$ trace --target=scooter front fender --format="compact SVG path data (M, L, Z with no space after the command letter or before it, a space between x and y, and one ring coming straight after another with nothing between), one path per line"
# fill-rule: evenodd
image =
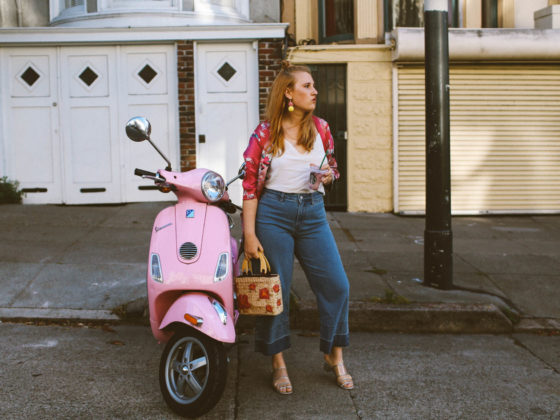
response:
M224 306L221 305L227 315L225 325L221 320L217 310L213 303L216 299L206 294L198 292L192 292L180 296L170 307L164 317L158 329L162 330L173 323L181 323L187 325L220 342L235 343L235 334L234 319L231 313L227 312ZM203 321L198 325L194 325L185 319L185 313Z

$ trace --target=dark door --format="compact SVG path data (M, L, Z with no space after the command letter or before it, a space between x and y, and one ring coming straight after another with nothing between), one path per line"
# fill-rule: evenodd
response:
M328 210L346 211L347 207L347 123L346 96L346 64L327 64L325 65L310 65L317 91L319 92L315 114L328 122L335 142L335 157L337 161L341 177L335 184L334 188L326 196L325 205Z

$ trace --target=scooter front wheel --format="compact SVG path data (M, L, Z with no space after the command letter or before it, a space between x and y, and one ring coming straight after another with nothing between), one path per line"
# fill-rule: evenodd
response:
M220 399L225 387L227 376L227 355L224 345L190 328L183 328L178 330L167 344L161 357L159 375L161 391L166 402L171 409L178 414L185 417L198 417L210 411Z

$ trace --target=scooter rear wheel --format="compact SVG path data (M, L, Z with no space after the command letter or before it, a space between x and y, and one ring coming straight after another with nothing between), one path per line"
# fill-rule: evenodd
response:
M161 357L159 375L161 391L166 402L171 409L178 414L185 417L198 417L210 411L217 403L221 397L224 390L227 378L227 355L223 344L208 337L191 328L186 327L178 330L167 344Z

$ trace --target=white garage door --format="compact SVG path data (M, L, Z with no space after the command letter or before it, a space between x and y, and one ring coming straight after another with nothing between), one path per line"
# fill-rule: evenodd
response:
M146 115L153 122L153 139L176 165L178 158L175 52L173 46L111 46L52 48L7 48L2 50L2 67L10 70L2 73L2 91L11 93L3 96L2 116L4 121L3 140L5 152L4 172L12 179L18 180L26 193L24 203L59 203L76 204L163 200L170 198L150 188L149 183L133 176L134 166L154 170L164 166L158 155L145 144L133 143L126 139L124 128L127 119L136 115Z

